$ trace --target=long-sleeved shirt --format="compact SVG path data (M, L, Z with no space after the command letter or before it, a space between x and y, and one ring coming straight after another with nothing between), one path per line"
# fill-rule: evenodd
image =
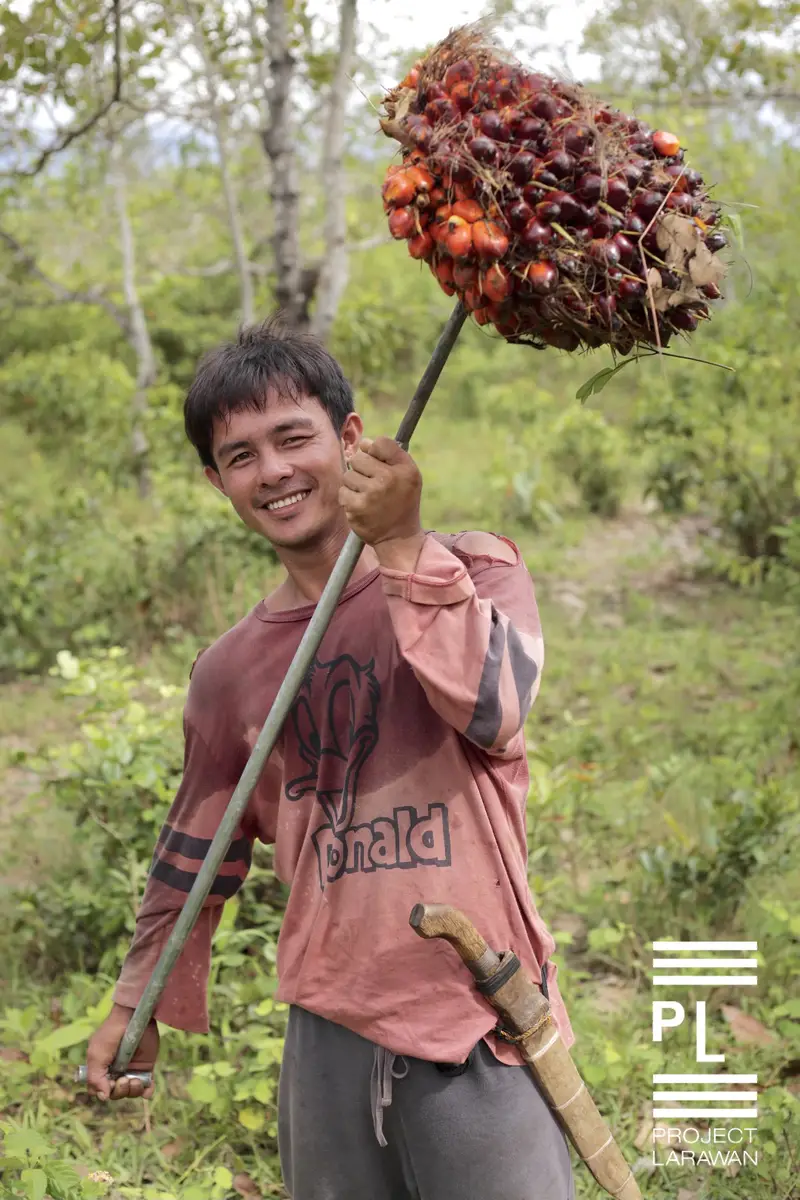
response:
M250 801L239 830L154 1015L165 1024L197 1033L208 1031L207 993L212 941L225 899L235 894L246 878L255 839L274 846L274 871L291 889L277 945L278 997L342 1025L393 1052L441 1062L462 1061L482 1037L503 1062L520 1062L518 1049L493 1037L498 1016L476 989L471 975L449 944L421 939L408 925L416 902L451 904L465 912L494 949L512 949L535 981L545 972L553 1018L567 1046L575 1041L550 957L556 946L536 909L527 879L526 803L529 783L524 724L540 685L544 648L533 582L515 544L485 533L427 534L413 573L378 567L346 588ZM183 778L159 838L132 942L115 993L117 1003L135 1007L194 880L315 607L310 605L272 613L262 602L194 661L184 713L185 757Z

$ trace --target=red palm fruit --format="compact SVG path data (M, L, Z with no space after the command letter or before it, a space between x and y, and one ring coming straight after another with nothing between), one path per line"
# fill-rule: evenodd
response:
M516 140L526 142L536 142L542 133L545 127L542 121L534 117L526 116L518 123L514 129L514 136Z
M617 307L616 298L612 295L600 295L595 298L595 305L602 319L605 324L611 324Z
M718 286L712 282L699 288L703 295L710 299L720 299L722 294Z
M454 263L452 259L448 257L442 257L434 264L432 264L431 268L441 286L445 290L448 295L454 294L455 289L454 282Z
M450 65L446 70L443 81L443 85L446 90L451 92L454 86L461 82L467 82L471 83L476 77L476 70L474 64L465 58Z
M547 294L553 291L558 281L558 270L552 262L546 261L540 261L529 264L525 271L525 278L534 291L541 294Z
M427 168L420 166L408 167L407 175L411 179L415 186L415 191L423 193L427 195L431 193L435 186L435 179L433 175Z
M657 153L663 157L671 157L677 154L680 149L680 142L678 137L671 133L664 131L655 131L652 136L652 143Z
M435 209L443 205L446 201L446 194L443 188L437 186L431 191L429 199L431 207Z
M462 262L458 262L453 265L452 275L453 281L458 289L463 291L470 287L477 285L478 279L478 269L477 265Z
M610 237L616 232L613 227L611 218L608 214L600 212L592 225L591 230L592 237L596 239Z
M409 254L416 259L428 259L434 250L434 242L432 237L429 232L423 231L410 238L408 242Z
M511 132L510 128L503 120L501 116L498 112L492 110L488 110L479 117L479 126L481 134L496 141L505 142L509 141L511 136Z
M628 214L625 219L625 232L637 235L644 233L646 227L646 223L641 217L636 214Z
M692 196L687 193L672 192L667 196L665 207L671 210L686 214L691 215L697 210L697 202Z
M482 307L485 303L485 299L482 295L480 288L476 284L466 289L463 294L463 300L466 308L470 311L474 311Z
M513 290L513 278L507 269L498 263L494 263L487 269L482 278L482 292L492 302L499 303L508 298Z
M581 155L590 143L593 137L592 132L587 126L576 124L574 125L569 125L562 131L562 135L565 149L572 154L577 155Z
M534 217L534 210L523 200L518 200L506 210L506 218L511 229L516 232L522 232L528 223Z
M410 177L408 168L395 174L384 183L382 191L383 199L387 204L402 207L412 202L416 193L416 187L412 177Z
M447 224L447 230L440 242L453 258L465 258L470 254L473 244L473 231L475 227L458 218L451 218ZM453 221L460 222L454 225Z
M621 302L627 305L635 303L644 298L646 290L645 284L640 280L628 276L624 276L620 281L617 287L618 296Z
M666 164L663 169L670 181L670 185L674 192L680 193L688 190L689 184L685 167L679 163Z
M485 165L495 165L498 159L498 147L492 139L482 135L480 135L471 139L467 145L467 149L475 160Z
M619 252L621 263L626 266L632 262L636 253L636 249L633 243L623 233L617 233L614 237L614 242Z
M608 180L606 198L609 205L616 210L621 211L626 208L630 199L630 193L629 188L625 181L618 177L613 177Z
M452 206L451 212L453 216L457 216L471 224L480 219L484 216L484 212L479 203L473 199L457 200Z
M433 82L427 88L425 94L425 98L427 102L442 98L447 98L447 91L441 82Z
M398 240L406 239L413 233L416 227L414 212L408 207L394 208L390 213L388 220L389 229L392 237Z
M508 249L509 242L507 237L496 223L488 220L480 220L471 226L473 243L478 256L483 260L498 260L502 258Z
M490 315L487 307L484 307L473 310L472 317L479 326L484 326L490 323Z
M455 84L450 90L450 98L461 113L466 113L473 106L473 88L471 83L467 81L462 81Z
M548 245L553 239L553 231L550 225L544 223L535 218L526 225L526 227L521 236L521 240L526 247L533 249Z
M514 156L508 164L507 170L512 180L519 186L524 186L530 181L532 177L537 164L537 161L534 155L526 151L522 151Z
M573 196L566 192L549 193L549 198L551 202L558 204L560 213L558 220L563 224L570 225L580 210L580 206Z
M475 193L475 183L471 179L465 182L457 182L454 186L453 190L456 201L465 201L473 198Z

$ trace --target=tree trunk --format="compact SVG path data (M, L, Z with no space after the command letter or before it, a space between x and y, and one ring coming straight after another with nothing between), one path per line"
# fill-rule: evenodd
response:
M288 324L298 324L300 304L299 196L292 143L291 90L294 62L290 47L287 14L287 0L267 0L267 35L271 79L266 98L265 126L262 132L262 142L271 165L270 185L273 216L273 251L276 299Z
M129 339L136 355L136 388L131 404L131 443L134 462L134 471L140 497L147 498L151 492L151 481L149 459L149 447L144 428L148 404L148 390L156 382L157 366L144 311L140 301L136 284L135 248L127 201L127 189L120 143L116 141L112 147L112 168L114 193L119 226L123 276L123 290L128 319Z
M346 248L346 191L343 165L346 105L349 83L348 76L355 53L357 0L340 0L339 49L335 72L329 90L322 167L322 180L326 198L323 263L316 291L316 307L311 322L312 331L323 340L327 341L347 281L348 259Z
M195 44L201 57L208 94L208 106L218 152L221 180L234 252L234 259L239 280L241 317L245 324L251 324L256 319L252 278L239 211L237 195L231 175L224 115L219 106L217 80L200 20L192 0L185 0L184 7L192 27Z

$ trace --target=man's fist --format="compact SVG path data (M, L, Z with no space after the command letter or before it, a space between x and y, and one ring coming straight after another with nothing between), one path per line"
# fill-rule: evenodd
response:
M90 1091L102 1100L142 1097L148 1099L154 1094L155 1083L145 1088L142 1081L123 1078L114 1081L107 1073L115 1058L121 1041L134 1010L115 1004L110 1015L90 1039L87 1052L87 1084ZM156 1021L152 1020L146 1028L128 1069L132 1071L152 1072L159 1052L160 1039Z
M363 439L349 462L350 470L345 473L339 497L351 528L365 544L375 546L387 540L414 538L421 532L420 509L422 477L413 459L396 441L386 436L373 439Z

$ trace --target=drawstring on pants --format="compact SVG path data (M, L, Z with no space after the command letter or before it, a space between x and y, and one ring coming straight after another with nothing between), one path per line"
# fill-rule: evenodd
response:
M409 1066L405 1059L379 1046L375 1046L371 1079L371 1101L374 1129L379 1145L384 1146L388 1144L383 1132L384 1109L392 1104L392 1093L393 1079L402 1079L408 1074ZM395 1061L403 1062L404 1068L403 1072L396 1072Z

